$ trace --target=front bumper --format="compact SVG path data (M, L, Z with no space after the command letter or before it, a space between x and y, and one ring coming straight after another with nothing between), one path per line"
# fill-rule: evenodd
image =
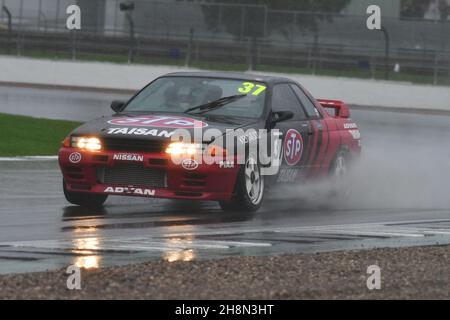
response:
M227 158L227 165L199 163L197 168L189 170L184 168L181 164L175 164L168 154L156 153L102 151L93 153L71 148L62 147L59 152L59 163L68 191L129 196L183 199L225 201L230 200L233 192L239 168L238 164L230 165L236 162ZM115 168L137 168L143 172L142 177L136 177L136 170L134 174L134 181L127 181L126 176L122 174L119 181L104 180L104 172L112 172ZM144 174L157 172L164 175L164 181L154 182L156 181L146 182Z

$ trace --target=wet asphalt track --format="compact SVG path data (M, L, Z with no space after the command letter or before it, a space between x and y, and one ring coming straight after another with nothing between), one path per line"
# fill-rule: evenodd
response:
M94 267L143 261L152 258L171 261L239 255L259 255L292 252L308 252L389 246L450 243L450 147L450 117L402 113L363 111L352 111L353 118L359 123L364 140L364 155L350 179L353 191L348 199L337 199L329 196L326 185L314 184L306 187L278 190L266 202L261 211L254 215L222 213L216 204L166 200L110 197L103 210L92 211L69 205L64 199L61 188L61 178L56 161L0 161L0 273L35 271L60 268L74 263L80 266ZM124 96L115 94L0 87L0 112L5 112L84 121L109 112L109 101Z

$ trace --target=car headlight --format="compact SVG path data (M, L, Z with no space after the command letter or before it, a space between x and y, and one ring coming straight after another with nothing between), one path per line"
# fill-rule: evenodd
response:
M95 137L71 137L71 147L76 148L83 149L89 151L98 151L102 149L101 140Z
M190 143L176 142L172 142L174 143L170 143L166 149L166 153L177 156L190 156L194 155L199 154L203 151L203 145L198 143Z
M186 157L203 154L204 156L211 157L225 158L227 155L226 149L216 145L208 145L196 143L173 142L169 144L169 145L166 149L166 153L170 154L173 156Z

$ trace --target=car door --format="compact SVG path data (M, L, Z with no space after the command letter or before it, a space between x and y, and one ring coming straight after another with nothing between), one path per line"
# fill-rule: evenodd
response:
M314 138L311 142L310 158L308 160L310 170L309 171L309 176L315 177L328 174L328 169L337 147L340 143L340 138L339 133L336 129L335 119L329 118L324 118L315 105L310 94L296 84L292 82L291 87L299 100L310 122L311 127L314 132Z
M315 131L300 101L297 97L290 83L275 84L272 90L271 102L272 112L287 111L291 111L294 115L292 119L277 123L274 128L279 129L282 133L282 163L277 178L277 182L294 182L309 174L311 161L310 161L313 142L315 138Z

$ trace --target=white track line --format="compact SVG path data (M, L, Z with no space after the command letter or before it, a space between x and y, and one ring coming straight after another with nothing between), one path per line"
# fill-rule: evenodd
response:
M116 238L112 239L104 238L78 238L71 240L51 240L31 241L0 243L2 245L6 245L14 247L24 247L48 249L90 250L116 250L121 249L151 251L164 251L178 249L229 249L232 247L268 247L272 244L265 242L250 242L228 241L200 240L183 241L171 243L164 241L148 239L143 239L140 241L134 238ZM75 241L84 241L87 243L94 240L96 241L95 245L92 245L92 248L77 248Z
M317 226L308 226L294 227L290 226L272 227L246 228L238 229L206 230L172 233L166 234L165 237L180 237L206 235L223 235L239 233L255 233L264 232L287 233L301 233L318 232L338 230L359 231L363 232L369 230L380 230L389 232L398 233L401 231L412 232L413 235L427 229L410 227L412 228L401 227L403 228L394 227L397 225L425 223L449 222L450 219L429 219L425 220L413 220L397 221L375 222L356 224L341 224Z
M396 232L394 229L393 232L385 231L377 231L357 230L325 230L319 233L322 234L335 234L344 235L365 236L377 236L398 237L424 237L424 234L414 233L406 233Z
M432 234L439 235L450 235L450 230L428 230L424 231L424 234L427 235L429 234L434 235Z

